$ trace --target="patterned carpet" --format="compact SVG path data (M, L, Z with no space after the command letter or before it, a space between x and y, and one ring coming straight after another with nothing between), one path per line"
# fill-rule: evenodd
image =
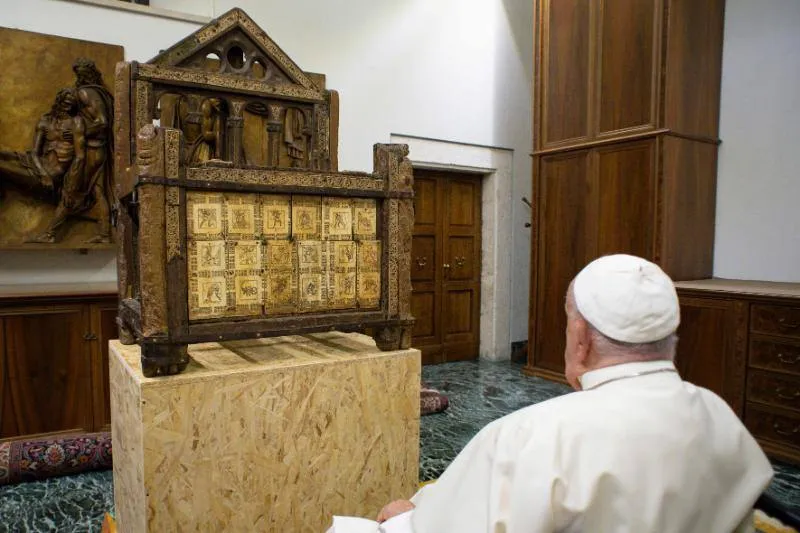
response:
M421 417L421 453L420 476L421 481L437 478L457 453L477 431L489 422L522 407L568 392L569 388L543 380L522 376L519 365L508 363L463 362L423 367L423 379L425 383L447 395L449 399L449 407L445 412ZM113 509L113 488L111 471L102 471L0 487L0 533L37 532L80 533L100 531L104 513ZM800 468L774 462L776 477L767 492L800 513Z

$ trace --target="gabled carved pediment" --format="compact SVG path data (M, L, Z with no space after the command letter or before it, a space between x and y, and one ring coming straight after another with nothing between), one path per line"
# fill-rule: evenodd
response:
M304 89L316 92L325 88L317 86L309 75L304 72L294 62L245 12L238 8L234 8L161 53L147 63L162 67L176 67L201 71L214 74L248 78L276 85L289 84L298 85Z
M326 89L324 75L303 72L241 9L236 8L216 19L144 64L130 64L130 76L136 87L132 104L135 110L134 132L156 120L163 127L179 130L183 137L179 158L181 162L190 165L202 165L212 161L231 163L232 167L336 169L338 97L335 91Z

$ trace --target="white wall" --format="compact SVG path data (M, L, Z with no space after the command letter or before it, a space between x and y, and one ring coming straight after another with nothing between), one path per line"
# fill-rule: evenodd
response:
M722 141L719 154L714 272L715 277L800 282L800 147L797 133L800 124L800 0L727 0L726 8L722 80L720 134Z
M530 158L531 136L530 103L532 9L530 0L350 0L341 3L324 0L213 0L213 14L218 15L235 6L241 7L305 70L327 74L329 86L341 94L340 147L340 169L372 171L372 144L389 141L392 133L514 149L512 198L502 199L514 215L512 250L506 251L513 256L511 341L526 338L529 232L523 225L530 213L519 198L530 195ZM0 25L123 45L128 59L146 60L196 29L199 25L54 0L0 0ZM0 253L0 283L26 284L41 281L70 281L114 279L112 254L79 255L72 253L4 253ZM185 11L192 5L184 0L158 0L158 7ZM207 14L209 0L202 0L195 14Z

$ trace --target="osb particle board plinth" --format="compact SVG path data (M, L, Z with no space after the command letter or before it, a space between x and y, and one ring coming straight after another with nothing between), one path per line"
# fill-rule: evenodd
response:
M190 363L184 374L150 379L142 376L139 346L110 342L110 376L114 466L114 494L117 519L121 532L203 531L324 532L334 514L374 516L385 502L414 493L418 480L420 352L414 349L381 352L368 336L333 332L308 335L189 345Z

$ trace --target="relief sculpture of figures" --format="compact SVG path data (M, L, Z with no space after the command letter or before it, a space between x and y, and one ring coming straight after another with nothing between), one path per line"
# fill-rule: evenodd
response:
M50 111L42 116L37 126L32 149L25 152L0 151L0 183L12 184L42 200L56 205L56 211L43 233L26 238L26 242L57 243L59 229L71 218L80 217L96 206L98 215L96 233L87 243L111 243L111 212L113 203L111 199L112 161L112 133L113 99L93 61L81 57L72 66L76 77L75 87L60 90Z
M291 167L305 167L306 154L310 137L310 129L307 118L302 110L295 108L290 108L286 110L284 132L284 141L286 145L288 154L292 161Z
M221 101L217 98L207 98L202 103L200 107L200 116L199 118L200 132L191 144L189 148L189 155L188 159L191 163L208 161L214 159L220 159L221 155L220 151L222 146L220 117L221 109Z

